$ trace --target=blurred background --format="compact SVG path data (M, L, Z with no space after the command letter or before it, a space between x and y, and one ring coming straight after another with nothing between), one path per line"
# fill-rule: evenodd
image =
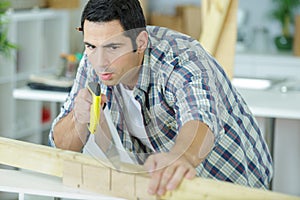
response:
M75 29L80 26L81 13L87 0L7 0L0 0L0 96L1 100L0 109L0 136L47 145L47 138L52 120L57 116L61 105L71 87L76 70L84 49L82 34ZM244 97L259 123L261 129L267 140L273 156L275 173L270 189L280 192L300 196L300 63L300 0L238 0L236 42L234 48L234 57L232 82ZM201 14L201 0L140 0L146 16L148 25L164 26L188 34L196 39L200 38ZM10 197L0 193L0 199L12 199L16 196ZM289 1L289 6L283 3Z

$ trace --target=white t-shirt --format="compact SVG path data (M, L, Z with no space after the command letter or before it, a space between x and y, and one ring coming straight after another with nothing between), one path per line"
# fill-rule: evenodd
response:
M142 115L140 105L135 99L133 95L133 91L124 88L124 86L120 84L125 108L124 109L124 114L126 125L131 135L132 135L140 139L143 144L155 151L150 142L148 138L144 127ZM104 109L104 113L115 144L119 152L120 157L121 161L129 163L137 163L131 159L132 155L128 155L129 152L125 150L119 137L116 128L113 123L108 109ZM83 153L88 154L97 158L106 158L106 155L102 151L97 145L94 140L94 136L95 135L91 134L83 150Z
M134 137L139 138L142 143L154 151L154 149L149 140L144 127L141 109L139 102L135 99L133 94L133 90L126 89L122 84L120 84L121 92L122 92L123 100L125 108L123 109L124 113L125 121L128 129L131 135L136 136Z

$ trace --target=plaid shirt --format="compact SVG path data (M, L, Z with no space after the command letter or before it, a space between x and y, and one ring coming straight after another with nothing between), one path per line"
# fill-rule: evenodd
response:
M144 60L140 72L138 82L133 92L135 98L140 104L146 132L151 143L156 152L168 152L174 144L180 128L187 122L191 120L200 120L209 126L215 136L215 141L213 149L202 163L196 168L198 176L232 182L253 187L267 188L273 173L271 157L267 146L256 121L242 97L232 85L222 68L201 46L197 41L185 35L160 27L147 27L149 38L149 43L144 55ZM107 104L112 118L124 147L127 151L136 153L138 161L144 162L147 156L153 152L137 138L131 136L126 126L122 110L124 106L120 85L110 86L101 85L102 89L107 97ZM73 109L74 99L80 89L86 86L87 82L92 81L101 82L84 56L79 66L75 82L67 100L62 108L60 113L53 123L53 127L57 121ZM54 146L51 129L49 137L51 145Z

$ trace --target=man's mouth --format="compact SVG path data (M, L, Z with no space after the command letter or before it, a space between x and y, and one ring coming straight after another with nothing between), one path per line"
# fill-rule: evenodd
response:
M111 73L102 73L101 72L100 77L103 81L107 81L111 79L113 74Z

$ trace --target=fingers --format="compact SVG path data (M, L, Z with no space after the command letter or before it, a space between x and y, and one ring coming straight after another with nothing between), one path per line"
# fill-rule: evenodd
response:
M79 123L84 124L89 122L90 114L89 115L90 109L90 107L92 103L92 97L88 90L89 89L84 88L79 91L74 101L74 114L75 118Z
M179 185L183 179L184 177L190 179L194 178L196 175L196 170L191 166L189 166L185 164L177 167L175 172L172 177L169 181L166 187L166 189L170 191L176 189Z
M156 155L151 155L146 161L144 165L144 167L150 174L152 178L150 180L148 188L148 193L152 195L156 194L159 184L160 179L159 175L156 170Z
M197 174L195 169L194 168L189 170L188 171L185 176L186 179L192 179L196 177L196 173Z
M176 172L176 168L173 166L169 166L171 167L168 167L163 170L161 170L161 179L159 183L158 182L159 188L158 186L157 194L160 195L160 196L165 194L166 190L169 190L168 187L170 183L170 180L173 179L174 173Z
M152 195L157 194L158 194L160 184L162 176L162 172L163 172L162 170L158 170L152 173L151 174L151 178L149 183L148 192L148 193ZM161 190L160 192L162 192Z
M178 158L175 162L172 158L169 163L165 162L169 159L160 154L156 154L158 155L153 155L149 157L145 164L145 166L150 173L151 177L149 184L148 191L149 194L153 195L157 194L157 195L161 196L165 194L167 190L172 190L176 189L184 178L193 179L196 175L196 171L192 165L183 157Z

